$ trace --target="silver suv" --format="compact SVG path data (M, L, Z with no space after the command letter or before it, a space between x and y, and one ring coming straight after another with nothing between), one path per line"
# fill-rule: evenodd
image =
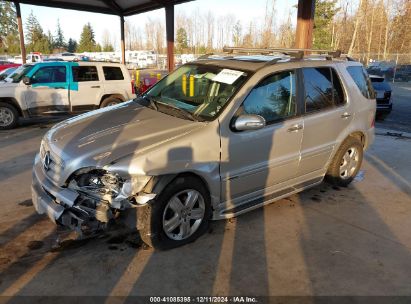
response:
M374 140L374 121L376 105L371 84L362 64L350 60L325 56L303 56L299 53L284 55L249 55L235 54L239 49L231 49L232 55L207 56L180 67L139 97L128 102L98 110L59 123L44 136L34 165L32 190L33 202L38 213L47 213L51 220L80 232L103 229L114 219L120 219L140 231L141 238L151 246L163 249L179 246L194 240L207 230L210 220L224 219L236 216L318 184L325 178L334 185L347 186L359 171L364 151Z

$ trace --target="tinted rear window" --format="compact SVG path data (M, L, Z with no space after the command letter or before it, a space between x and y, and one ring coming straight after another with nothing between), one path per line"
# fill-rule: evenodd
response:
M94 81L98 81L99 80L98 76L97 69L95 66L74 66L73 68L72 66L73 81L76 82Z
M122 71L120 67L112 67L104 66L103 69L105 80L124 80L124 77Z
M341 82L335 70L328 67L320 67L316 68L303 68L305 92L305 105L307 113L316 111L341 105L345 103L345 96Z
M391 88L387 82L376 82L372 81L373 88L376 90L392 91L391 90Z
M351 76L354 81L364 97L370 99L374 98L374 91L368 76L368 74L362 66L349 66L351 67L347 67L347 71Z

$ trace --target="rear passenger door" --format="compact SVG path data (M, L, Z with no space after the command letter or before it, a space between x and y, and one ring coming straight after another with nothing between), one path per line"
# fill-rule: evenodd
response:
M101 78L100 80L99 77L98 71L96 66L91 64L89 65L83 65L73 64L71 68L70 98L71 104L73 111L77 111L88 110L92 109L98 106L100 102L102 95L103 90Z
M301 159L298 172L299 176L315 172L323 169L326 165L336 144L340 134L350 123L354 114L347 100L342 83L336 71L333 67L324 66L322 67L316 67L302 68L302 73L304 81L304 101L305 105L304 122L304 129L301 150Z

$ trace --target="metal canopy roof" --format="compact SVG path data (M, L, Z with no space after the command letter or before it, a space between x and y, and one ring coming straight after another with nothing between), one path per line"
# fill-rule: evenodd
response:
M19 2L23 4L36 5L51 7L84 11L123 16L128 16L146 12L166 7L166 6L179 4L191 1L193 0L20 0L16 2Z

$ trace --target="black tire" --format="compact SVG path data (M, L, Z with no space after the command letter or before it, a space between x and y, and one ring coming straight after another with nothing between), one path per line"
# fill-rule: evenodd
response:
M210 218L211 218L211 207L210 196L208 191L200 179L190 176L182 176L175 179L161 192L157 198L143 207L139 208L138 214L138 225L141 238L148 246L161 250L165 250L181 246L190 243L194 241L208 230ZM171 198L176 194L187 189L193 189L199 192L203 196L205 208L204 216L201 223L192 235L184 239L178 240L171 239L164 230L163 225L163 217L165 209Z
M2 110L7 112L7 115L11 115L11 119L10 122L6 123L3 123L3 121L0 121L0 130L3 130L15 128L18 124L19 114L17 110L14 106L7 103L1 102L0 103L0 115L2 111Z
M100 108L102 108L113 105L118 104L122 102L122 100L116 97L111 96L106 98L101 102Z
M363 156L363 147L361 142L356 138L350 136L341 144L329 166L328 170L325 177L327 182L331 184L336 186L347 187L352 181L357 174L361 167ZM344 155L356 149L358 154L358 160L355 164L355 168L353 172L342 177L340 173L340 168L344 162Z

